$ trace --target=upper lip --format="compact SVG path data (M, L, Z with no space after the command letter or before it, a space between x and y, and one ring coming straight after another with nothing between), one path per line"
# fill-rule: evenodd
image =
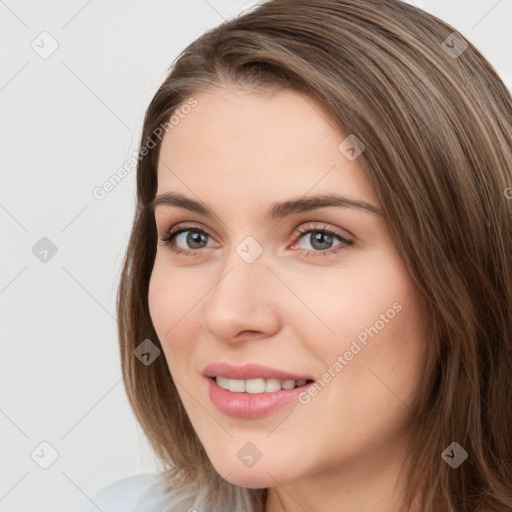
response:
M203 375L210 377L215 377L219 376L231 379L238 379L245 380L259 378L267 379L274 378L282 381L287 380L312 380L311 376L294 374L287 371L256 364L234 365L223 362L208 364L203 370Z

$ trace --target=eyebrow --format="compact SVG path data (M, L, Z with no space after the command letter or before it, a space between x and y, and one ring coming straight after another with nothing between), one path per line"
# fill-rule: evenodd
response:
M384 217L383 211L375 206L366 202L352 199L342 195L324 194L308 197L292 198L286 201L273 203L270 207L265 215L266 219L279 219L294 214L311 211L327 207L339 207L356 209ZM156 197L149 206L152 211L161 206L174 206L195 212L209 218L213 218L214 214L212 210L202 203L175 192L167 192Z

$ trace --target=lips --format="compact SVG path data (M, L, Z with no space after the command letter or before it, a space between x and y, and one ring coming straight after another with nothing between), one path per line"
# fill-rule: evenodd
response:
M205 367L203 371L206 393L215 407L221 412L232 417L242 419L254 419L267 416L289 404L298 403L298 396L313 384L313 379L308 374L299 374L255 364L246 364L242 366L237 366L226 363L213 363ZM225 389L217 383L219 377L237 385L246 383L254 379L258 381L266 380L266 385L271 380L294 383L302 381L301 386L290 389L282 389L271 392L258 392L254 389L250 392L237 392Z
M281 381L290 380L296 381L307 380L314 380L312 376L305 374L298 374L257 364L246 364L241 366L237 366L227 363L218 362L207 365L203 370L203 375L207 377L222 377L235 380L245 380L261 378L264 379L276 379Z

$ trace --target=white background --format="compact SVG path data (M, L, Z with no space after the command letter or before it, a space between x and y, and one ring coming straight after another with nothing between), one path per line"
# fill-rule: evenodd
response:
M121 379L115 317L116 288L133 213L135 170L101 202L93 197L92 190L106 181L136 151L145 109L178 53L202 32L254 4L245 0L121 1L101 2L97 0L45 1L0 0L0 263L0 512L71 512L101 488L122 477L159 469L129 408ZM512 0L415 0L414 4L448 22L481 50L511 88ZM42 59L30 46L44 30L50 33L60 46L48 59ZM45 263L36 258L31 249L43 236L51 239L58 252ZM43 440L53 445L59 457L47 470L38 466L30 456L34 449L48 459L51 449L38 447Z

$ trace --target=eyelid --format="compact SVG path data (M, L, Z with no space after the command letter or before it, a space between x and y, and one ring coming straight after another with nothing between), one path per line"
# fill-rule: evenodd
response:
M299 238L305 234L312 232L326 232L334 236L336 236L348 243L353 243L355 238L355 237L345 230L341 230L340 228L334 228L322 221L316 221L323 225L315 225L311 222L304 224L303 222L299 227L295 229L292 236Z
M202 231L209 236L213 238L213 236L210 231L199 223L191 222L180 222L172 227L165 231L163 237L168 238L175 234L183 231L192 230Z
M331 227L323 221L311 221L305 224L303 221L293 232L291 236L299 237L309 230L314 231L327 231L348 241L353 242L355 237L346 230L341 230L349 236L346 236L338 231L341 228L333 228ZM211 236L213 236L208 228L205 227L200 223L192 221L184 221L176 224L167 230L164 231L164 236L168 236L173 234L186 228L193 229L197 229L203 231ZM310 225L315 222L322 223L324 224L322 226L316 225Z

